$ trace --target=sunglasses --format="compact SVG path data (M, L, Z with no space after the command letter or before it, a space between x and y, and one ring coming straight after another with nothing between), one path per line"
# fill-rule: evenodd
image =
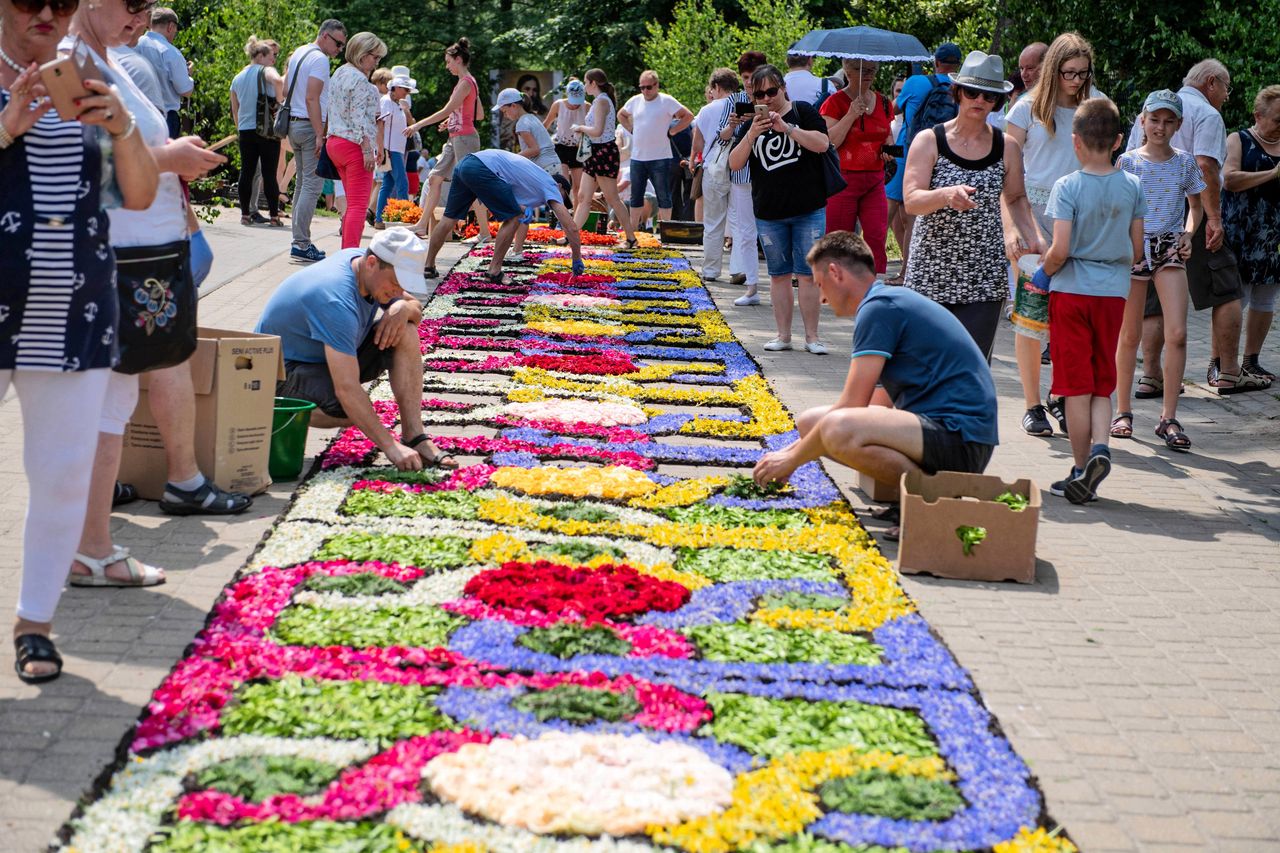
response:
M645 91L653 90L658 88L657 84L641 84L639 87L640 90Z
M22 13L30 15L38 15L47 5L54 15L60 17L69 17L78 9L79 0L13 0L14 7Z
M325 33L333 42L337 48L339 52L345 50L346 42L339 40L334 36L330 33Z
M995 103L1000 96L998 94L990 92L962 86L960 88L962 95L971 100L980 99L989 103Z
M776 86L771 88L757 90L752 93L755 100L762 100L776 97L781 90L781 87Z
M1086 79L1091 76L1091 69L1087 69L1082 71L1076 71L1060 70L1059 73L1062 79L1070 81L1077 80Z

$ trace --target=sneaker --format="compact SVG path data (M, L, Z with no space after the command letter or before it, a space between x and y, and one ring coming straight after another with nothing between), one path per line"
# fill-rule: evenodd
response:
M1220 372L1220 361L1216 358L1212 358L1209 363L1206 374L1206 384L1210 387L1216 387Z
M1027 434L1040 437L1048 437L1053 435L1053 428L1048 419L1047 409L1041 404L1026 410L1022 422L1022 427Z
M1065 497L1073 504L1082 504L1095 500L1098 485L1109 475L1112 464L1109 453L1098 452L1090 456L1081 472L1076 476L1067 481L1064 488Z
M783 341L780 339L774 339L764 345L763 349L770 352L785 351L792 350L792 343L789 341Z
M159 502L159 508L166 514L183 516L196 514L229 515L241 513L252 505L253 499L247 494L224 491L206 477L203 485L194 490L189 491L181 489L171 483L166 483L164 492Z
M310 263L324 260L326 254L313 245L302 251L296 247L291 249L291 258L297 260Z
M257 225L264 225L270 221L260 213L255 211L249 217L252 224Z
M1060 397L1059 398L1047 397L1045 409L1057 420L1060 430L1063 435L1068 435L1067 423L1065 410L1064 399Z
M748 294L734 299L734 306L750 306L759 305L761 301L759 296L756 294Z
M374 230L385 230L386 227L384 221L376 221L373 225Z
M828 350L822 342L815 340L816 341L807 342L805 348L809 353L819 355L828 355Z
M1081 470L1073 466L1066 477L1061 480L1052 483L1049 488L1050 494L1055 496L1062 497L1066 496L1066 488L1069 483L1079 477L1082 472Z
M1049 345L1047 342L1042 349L1041 358L1041 365L1047 365L1051 364L1051 358Z
M731 285L742 286L746 284L747 278L744 273L739 273L735 274L731 274L729 281Z

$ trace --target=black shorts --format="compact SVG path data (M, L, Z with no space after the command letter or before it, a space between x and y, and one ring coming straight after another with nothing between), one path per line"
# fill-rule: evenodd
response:
M1224 244L1217 252L1208 252L1205 242L1205 225L1203 221L1192 238L1192 253L1186 264L1189 291L1193 305L1197 311L1213 308L1242 298L1243 290L1235 256Z
M926 416L917 414L923 434L923 457L920 466L925 473L932 474L942 471L953 471L967 473L983 473L993 454L994 445L964 440L960 433L949 430L939 423Z
M578 161L577 156L578 146L558 143L554 143L554 148L560 163L571 169L579 169L583 168L583 163Z
M310 363L285 361L286 379L277 383L276 395L314 402L321 411L337 419L348 419L347 414L337 399L332 376L326 363ZM358 348L359 380L362 384L372 381L391 368L394 348L380 349L374 342L375 326L366 336Z
M617 179L620 167L620 151L615 141L603 143L591 143L592 153L591 158L583 164L586 174L590 176Z

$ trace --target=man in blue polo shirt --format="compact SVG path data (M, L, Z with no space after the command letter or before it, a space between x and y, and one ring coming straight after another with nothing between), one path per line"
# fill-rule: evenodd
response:
M374 234L368 249L348 248L290 276L272 294L255 331L281 337L287 378L278 384L277 395L316 402L310 423L319 428L357 426L399 470L421 470L423 466L458 467L450 455L441 453L425 432L422 416L423 366L417 329L422 317L422 306L404 291L424 291L423 269L426 249L422 241L405 228L393 228ZM401 413L399 439L383 426L363 385L379 377L388 370L390 386Z
M477 200L487 207L495 218L504 222L494 240L494 249L487 276L494 283L501 283L503 262L520 225L531 222L534 208L549 206L560 223L572 255L572 273L579 276L584 270L581 254L580 231L565 203L570 184L561 176L553 177L527 157L499 149L487 149L466 156L455 168L443 217L431 232L425 272L427 278L438 278L434 263L439 251L457 223Z
M984 471L998 442L996 397L992 377L984 356L959 321L941 305L909 289L886 285L876 280L873 257L863 238L845 230L826 234L812 245L807 257L824 300L839 317L855 316L852 362L843 391L834 405L807 410L796 420L800 438L782 450L765 454L754 468L756 483L785 482L800 465L825 456L884 482L897 483L903 473L921 470L928 474L943 470L977 473ZM878 383L884 387L895 407L869 405Z

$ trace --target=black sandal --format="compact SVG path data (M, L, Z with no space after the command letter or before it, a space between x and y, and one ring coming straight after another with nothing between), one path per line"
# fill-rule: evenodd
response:
M424 457L424 463L428 466L449 469L455 469L459 466L456 459L452 454L445 452L438 452L430 457ZM412 439L403 442L405 446L411 449L415 449L421 444L430 440L428 435L425 432ZM445 464L446 461L454 463L451 465Z
M245 511L253 504L253 498L246 494L226 491L220 488L211 480L206 477L203 485L191 491L182 490L168 482L159 503L160 510L166 514L184 516L196 514L221 515L234 515Z
M1169 449L1180 451L1189 451L1192 443L1179 421L1175 418L1162 418L1155 430L1155 435L1163 439Z
M112 508L123 505L139 500L140 496L137 489L134 485L117 481L115 484L112 502Z
M484 272L484 279L487 283L497 285L510 285L514 282L510 277L505 275L500 271L496 273Z
M63 661L50 637L37 634L25 634L14 638L15 656L15 670L20 680L28 684L37 684L51 681L59 677L62 671ZM25 672L25 667L31 663L54 663L57 668L54 672L36 675Z

